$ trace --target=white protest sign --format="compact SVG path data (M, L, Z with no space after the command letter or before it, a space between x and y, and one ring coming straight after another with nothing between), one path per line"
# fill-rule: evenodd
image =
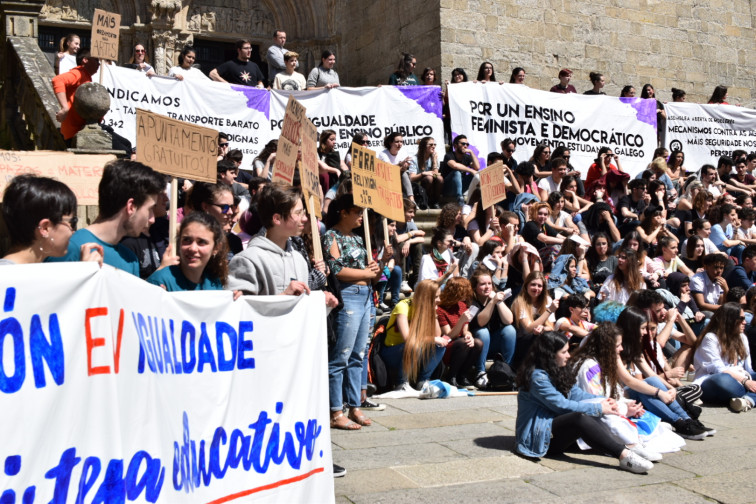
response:
M500 142L510 136L517 144L516 160L527 161L538 144L544 142L553 148L564 144L571 152L570 163L585 176L601 146L610 146L620 157L623 170L633 176L647 167L656 147L656 102L652 99L626 98L550 93L515 84L485 84L468 82L449 85L449 102L451 117L452 138L462 133L467 136L471 149L479 160L481 168L485 167L488 153L501 151Z
M395 130L403 134L405 148L410 155L416 152L419 141L426 136L433 137L438 145L444 145L441 90L435 86L382 86L373 87L349 88L341 87L328 90L308 91L271 91L271 128L275 136L279 135L288 98L291 93L306 109L308 117L320 132L330 128L338 134L336 148L343 158L350 149L353 136L358 131L366 132L370 138L369 147L378 152L384 150L382 139Z
M666 103L665 107L667 115L667 128L666 141L669 150L682 150L685 156L685 167L692 172L698 171L703 164L716 165L720 156L732 156L733 151L740 149L750 152L756 151L756 110L730 105L710 105L690 103Z
M309 296L246 297L234 302L230 291L168 293L124 272L89 262L6 266L0 279L0 302L5 310L0 319L0 396L4 410L0 418L0 444L5 469L2 488L14 491L18 502L31 491L31 502L155 502L159 503L282 502L334 502L329 422L324 294L315 291Z

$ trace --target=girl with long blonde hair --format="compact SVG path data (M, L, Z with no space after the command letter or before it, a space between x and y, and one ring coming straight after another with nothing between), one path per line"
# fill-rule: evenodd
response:
M443 338L436 314L436 307L439 301L439 283L433 280L422 280L417 284L413 297L399 302L393 309L387 327L385 341L380 353L389 371L394 370L398 375L399 388L408 387L410 381L420 384L428 380L443 357L448 343L447 339Z

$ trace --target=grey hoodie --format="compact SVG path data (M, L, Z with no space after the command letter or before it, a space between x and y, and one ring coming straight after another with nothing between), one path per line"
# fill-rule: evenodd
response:
M229 277L227 289L234 290L241 290L244 294L259 295L277 295L282 293L294 279L307 283L308 279L308 266L304 258L300 253L293 249L288 241L285 250L281 248L261 233L251 239L246 250L234 256L229 265Z

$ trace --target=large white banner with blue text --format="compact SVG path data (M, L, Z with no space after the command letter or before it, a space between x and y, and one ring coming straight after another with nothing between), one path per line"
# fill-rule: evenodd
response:
M355 132L366 132L371 140L368 147L378 152L384 150L383 139L394 131L403 135L404 147L408 155L415 154L420 140L424 137L432 137L438 145L444 145L442 113L442 100L440 86L381 86L381 87L339 88L315 91L275 91L271 92L270 109L271 125L276 139L279 135L289 94L293 95L306 109L306 115L321 132L329 128L336 132L337 143L336 148L343 157L349 150Z
M622 169L633 176L647 167L657 145L656 101L652 99L622 98L551 93L516 84L488 84L467 82L448 86L452 137L461 134L467 135L473 153L478 157L482 169L490 152L501 152L500 142L508 137L516 142L515 159L520 162L530 159L536 146L546 142L552 149L563 144L571 151L570 164L584 176L602 146L609 146L619 155Z
M717 165L718 158L722 156L732 157L734 150L743 150L749 153L756 151L756 110L730 105L712 105L689 103L666 103L665 107L667 115L667 130L666 139L669 150L681 150L684 154L684 166L688 172L696 172L705 164Z
M325 304L322 292L304 296L246 297L234 302L229 291L168 293L121 271L88 263L3 266L0 281L0 389L0 457L2 502L31 503L111 503L334 502L328 405Z

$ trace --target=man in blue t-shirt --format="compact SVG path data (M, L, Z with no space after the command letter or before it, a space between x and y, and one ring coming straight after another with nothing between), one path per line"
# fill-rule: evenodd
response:
M86 243L96 243L102 246L104 251L103 262L139 277L139 259L132 251L120 244L121 239L127 236L137 237L154 222L154 209L159 193L165 189L165 181L164 177L142 163L128 160L117 160L106 164L98 189L99 214L95 222L85 229L79 230L71 237L66 255L56 258L48 258L49 262L79 261L81 246Z

